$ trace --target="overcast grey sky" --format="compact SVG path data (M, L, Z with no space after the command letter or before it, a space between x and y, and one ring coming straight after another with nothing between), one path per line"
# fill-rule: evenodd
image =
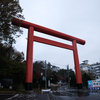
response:
M25 20L42 26L58 31L68 34L72 36L80 38L86 41L86 44L84 45L77 44L79 58L79 62L82 63L83 60L89 60L89 64L100 62L100 0L20 0L20 4L23 9L23 14L25 18ZM69 67L73 69L74 69L74 63L73 56L73 52L69 50L56 47L43 44L34 42L34 50L33 57L34 61L39 60L46 60L52 64L57 66L61 68L66 68L66 65L69 64ZM25 57L26 57L26 53L27 41L25 38L27 38L27 36L28 30L23 28L23 34L19 39L18 37L16 45L14 45L17 50L25 53ZM71 44L71 42L70 42L45 35L44 34L35 32L35 35L46 38L61 42L69 44Z

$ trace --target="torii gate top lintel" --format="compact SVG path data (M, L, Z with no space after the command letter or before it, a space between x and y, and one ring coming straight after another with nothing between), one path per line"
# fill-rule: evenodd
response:
M33 26L35 31L36 31L47 34L53 36L67 40L71 41L76 40L77 43L84 45L85 43L85 41L81 39L68 35L61 32L56 31L42 26L34 24L35 23L32 23L22 20L15 18L14 18L12 23L15 25L16 25L29 29L30 26Z

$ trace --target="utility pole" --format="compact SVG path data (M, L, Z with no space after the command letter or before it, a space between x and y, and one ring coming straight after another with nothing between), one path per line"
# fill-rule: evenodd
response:
M69 65L67 65L67 69L68 79L68 89L70 84L69 81Z
M12 58L12 45L14 40L12 39L10 42L11 46L10 44L10 55L9 56L11 60Z
M45 90L47 87L47 79L46 78L47 74L47 70L46 67L47 69L46 60L45 62Z

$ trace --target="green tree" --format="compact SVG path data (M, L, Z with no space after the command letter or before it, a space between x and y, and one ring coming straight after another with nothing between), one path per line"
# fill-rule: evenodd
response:
M91 80L91 79L85 72L82 77L83 85L83 86L88 87L88 82L86 81Z
M14 53L12 55L12 59L16 61L23 62L24 60L24 53L22 52L14 51Z
M64 77L66 77L67 73L66 69L60 69L58 73L60 75Z
M71 68L70 70L62 69L59 70L58 75L61 81L61 78L63 79L66 79L66 80L64 80L64 82L67 82L68 83L68 74L69 74L70 85L71 87L76 87L76 76L75 76L75 72ZM60 78L61 77L61 78ZM63 81L63 80L62 81Z
M49 61L47 64L47 69L51 69L51 65Z
M95 80L95 77L93 73L87 73L87 75L92 79L90 80Z
M47 80L50 80L51 73L52 73L50 61L49 63L48 61L47 66Z
M76 87L76 78L75 73L71 68L69 73L70 81L70 86L75 87Z
M0 79L9 78L13 79L14 87L15 91L19 86L20 84L20 87L24 84L25 80L25 63L23 62L24 58L22 57L25 56L21 53L15 50L14 49L13 47L14 52L16 53L13 53L13 57L16 57L13 59L8 57L8 53L9 55L8 51L8 47L7 47L1 43L0 44L0 66L1 64L0 69Z
M38 85L42 84L40 85L43 86L41 85L45 83L43 82L42 79L41 73L45 73L43 69L44 69L45 65L44 67L44 62L42 61L37 61L33 63L33 88L38 88Z
M15 16L15 18L19 18L23 19L24 18L22 14L20 13L22 13L22 9L20 5L19 4L19 0L0 0L0 41L5 40L5 41L9 41L10 38L13 38L13 36L16 37L14 36L19 37L20 35L21 33L22 35L22 30L20 29L21 28L13 25L12 26L12 21Z
M7 78L12 78L15 86L15 89L19 89L17 88L23 85L19 85L22 84L25 80L25 63L23 62L24 60L24 54L22 52L18 52L18 51L14 49L12 45L17 42L16 41L15 38L20 36L22 34L22 30L20 29L21 28L13 25L12 26L12 21L14 17L17 18L23 19L24 18L22 14L20 13L22 13L22 9L20 5L19 4L19 0L0 0L0 79Z
M57 81L57 72L53 71L51 74L51 83L57 83L58 79Z

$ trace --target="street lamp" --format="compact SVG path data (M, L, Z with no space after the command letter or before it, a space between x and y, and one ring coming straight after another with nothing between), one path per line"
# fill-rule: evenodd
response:
M68 77L68 87L69 89L70 85L69 73L70 69L69 71L69 65L67 65L67 69Z
M41 78L40 76L40 92L41 90ZM42 76L43 76L43 73L41 73L41 77Z

